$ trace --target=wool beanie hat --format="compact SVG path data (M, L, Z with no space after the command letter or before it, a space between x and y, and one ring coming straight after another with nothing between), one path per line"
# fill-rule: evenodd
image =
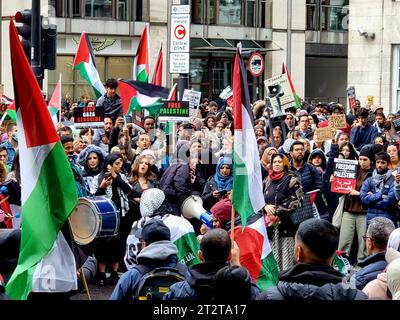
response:
M140 210L142 217L148 217L152 216L155 211L160 208L163 203L165 199L165 193L161 190L157 188L150 188L143 192L141 197L140 200Z
M371 163L375 163L375 155L383 150L383 146L379 144L369 144L364 146L363 146L361 150L360 151L359 156L364 156L369 158L371 162Z
M231 213L232 205L231 201L227 198L223 198L214 205L210 210L213 216L218 219L221 223L225 223L231 220Z

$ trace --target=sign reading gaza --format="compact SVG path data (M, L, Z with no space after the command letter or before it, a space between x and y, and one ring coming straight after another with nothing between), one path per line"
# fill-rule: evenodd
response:
M331 184L331 191L338 193L348 193L352 190L355 189L356 183L357 174L358 162L357 160L350 160L334 158L334 176L333 180Z
M74 122L76 127L103 127L104 123L104 108L102 107L78 107L74 109Z
M159 116L159 120L162 121L189 121L189 102L187 101L164 101L164 105L160 109Z

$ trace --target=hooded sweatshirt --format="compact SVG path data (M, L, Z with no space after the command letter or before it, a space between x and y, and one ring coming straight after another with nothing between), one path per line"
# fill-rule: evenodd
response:
M178 261L177 254L178 251L176 247L171 241L164 240L152 243L140 251L137 257L138 264L148 266L154 269L160 267L175 267ZM123 274L113 291L110 297L110 300L131 300L136 290L136 287L140 281L143 275L136 268L132 268Z

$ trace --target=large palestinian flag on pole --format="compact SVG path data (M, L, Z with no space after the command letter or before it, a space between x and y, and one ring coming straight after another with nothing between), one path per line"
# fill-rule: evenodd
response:
M256 212L263 208L265 204L263 192L259 154L255 134L253 120L253 114L250 107L250 97L248 87L246 71L241 54L238 46L234 64L233 84L234 116L234 148L233 152L234 168L234 178L232 196L232 203L234 208L239 214L242 220L243 227L246 226L247 219Z
M129 80L123 80L119 79L118 84L121 98L123 113L124 115L128 115L135 111L141 112L143 108L148 111L151 116L157 113L163 105L162 99L167 99L169 94L168 88L162 87L147 83Z
M13 299L26 299L30 292L66 292L77 289L76 265L72 251L63 236L60 230L76 206L78 198L72 171L54 126L48 125L51 121L50 115L38 84L24 53L14 22L10 19L9 35L10 39L11 62L17 118L20 158L22 217L21 242L18 264L7 285L6 292Z
M242 226L235 226L234 233L234 238L240 249L240 264L248 270L253 280L262 291L274 286L278 283L279 272L279 268L272 251L268 238L264 220L262 214L256 214L249 218L247 225L243 229Z
M134 78L136 81L149 83L150 65L149 67L150 55L149 30L149 24L146 23L145 27L141 36L140 42L138 48L135 63Z
M88 36L84 31L81 36L78 48L73 65L73 69L79 71L82 78L84 78L87 83L92 86L96 96L98 98L105 94L106 90L103 84L100 79L96 66L94 52Z
M163 59L162 50L162 46L161 46L158 57L154 72L152 82L152 84L160 86L162 85L162 77Z

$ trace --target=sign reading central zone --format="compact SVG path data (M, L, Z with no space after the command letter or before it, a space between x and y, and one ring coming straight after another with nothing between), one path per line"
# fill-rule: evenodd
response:
M159 120L162 121L189 121L189 102L187 101L164 101L164 104L159 113Z

